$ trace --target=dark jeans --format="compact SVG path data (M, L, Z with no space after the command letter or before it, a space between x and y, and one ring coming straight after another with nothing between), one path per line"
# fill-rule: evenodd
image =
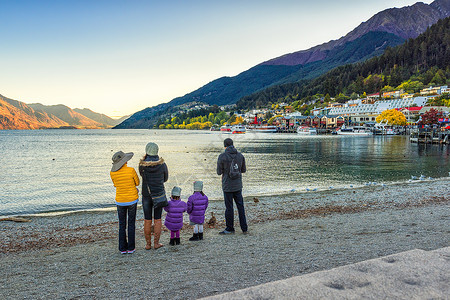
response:
M243 199L242 194L242 190L234 192L224 192L224 196L226 211L225 209L226 227L226 231L234 231L234 217L233 202L233 198L238 210L240 226L243 232L246 232L248 228L246 219Z
M121 206L117 205L118 216L119 220L119 251L135 250L135 229L136 213L137 203L127 206ZM128 242L127 243L127 238L126 229L128 229ZM128 228L127 227L127 214L128 216Z

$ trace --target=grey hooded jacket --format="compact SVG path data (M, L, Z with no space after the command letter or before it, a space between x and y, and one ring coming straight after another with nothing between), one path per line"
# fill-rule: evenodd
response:
M242 190L243 186L242 181L242 174L236 179L232 179L228 176L231 163L233 158L236 157L236 160L240 167L241 173L246 173L246 168L245 159L243 155L237 151L234 146L230 146L225 149L225 152L219 155L217 163L217 174L222 176L222 188L224 192L236 192Z

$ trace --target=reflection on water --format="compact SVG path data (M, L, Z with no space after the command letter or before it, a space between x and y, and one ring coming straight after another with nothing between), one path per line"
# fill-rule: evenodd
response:
M228 136L217 132L154 130L43 130L39 131L0 131L0 162L2 169L0 176L0 215L35 212L82 209L111 206L113 202L114 192L109 175L112 154L119 150L136 153L129 165L136 168L148 141L159 143L160 154L168 163L170 181L165 185L168 192L174 184L181 186L184 199L192 192L192 181L203 179L206 193L213 199L221 199L220 177L216 175L216 160L223 147L223 139ZM244 175L245 195L275 194L293 191L303 191L307 188L325 189L331 187L345 187L361 185L367 182L392 182L409 180L411 176L446 177L450 169L449 156L449 147L444 145L424 145L410 144L407 137L300 136L295 134L274 134L248 133L244 135L232 136L238 149L244 153L249 171Z

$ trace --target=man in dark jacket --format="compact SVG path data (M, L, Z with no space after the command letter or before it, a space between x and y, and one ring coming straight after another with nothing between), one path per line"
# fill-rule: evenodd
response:
M225 152L218 157L217 166L217 174L222 176L222 187L224 195L225 207L226 229L219 234L230 234L235 232L234 227L234 221L233 198L237 207L239 215L240 226L243 232L246 233L248 229L246 219L243 199L242 194L242 173L246 173L246 168L245 159L243 155L237 151L233 144L233 140L227 137L224 141Z

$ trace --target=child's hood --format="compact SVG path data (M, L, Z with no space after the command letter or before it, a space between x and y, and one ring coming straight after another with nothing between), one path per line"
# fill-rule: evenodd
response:
M170 198L170 200L174 205L178 205L182 203L185 203L180 199L176 199Z

